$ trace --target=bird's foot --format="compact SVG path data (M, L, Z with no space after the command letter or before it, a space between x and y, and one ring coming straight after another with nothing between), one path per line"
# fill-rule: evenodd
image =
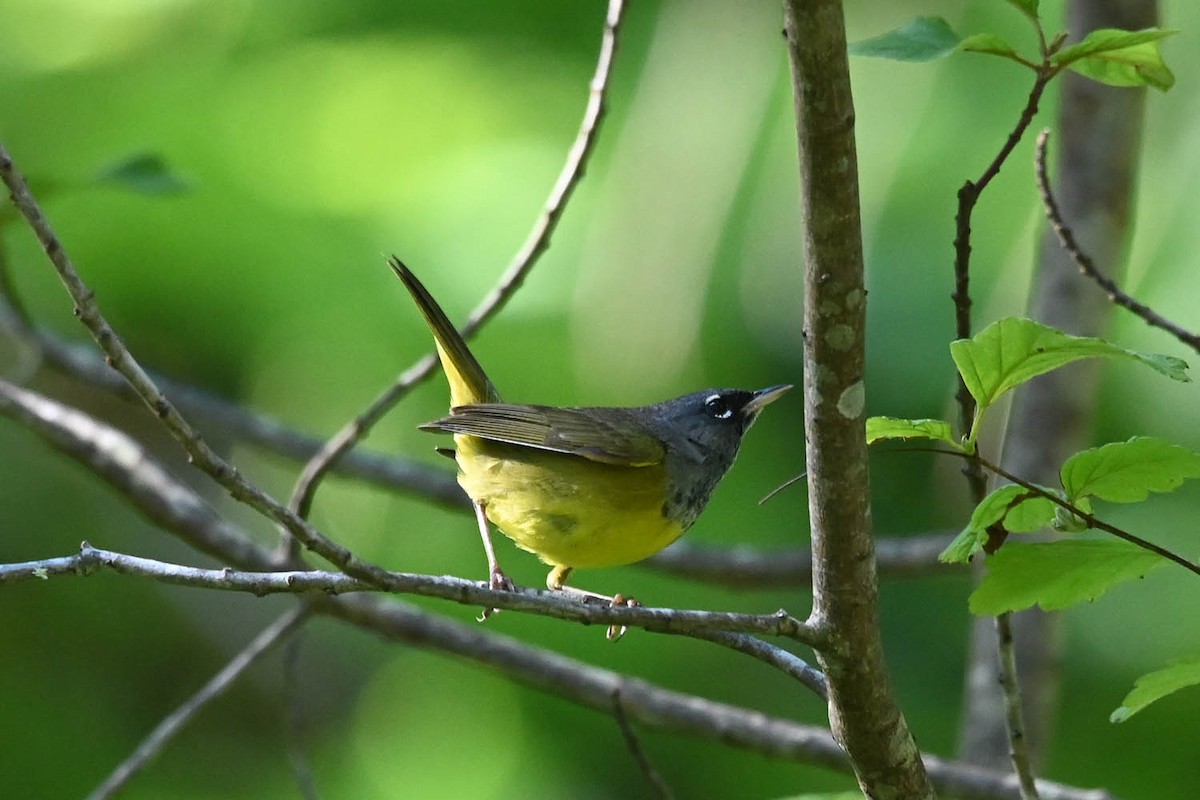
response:
M517 590L513 581L496 565L491 571L487 587L493 590L512 592ZM478 622L483 622L500 611L494 608L484 608L479 617L476 618Z
M611 599L611 607L626 607L633 608L637 607L641 604L633 597L625 597L618 592ZM606 634L606 638L610 641L616 641L623 637L627 631L627 627L623 625L610 625Z

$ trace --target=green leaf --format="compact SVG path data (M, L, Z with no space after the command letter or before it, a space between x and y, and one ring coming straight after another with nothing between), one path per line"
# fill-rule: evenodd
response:
M1163 60L1157 44L1145 44L1082 59L1071 63L1068 68L1093 80L1110 86L1123 87L1149 86L1164 92L1173 87L1176 78Z
M1008 2L1031 20L1036 22L1039 17L1039 0L1006 0Z
M1118 583L1142 577L1152 570L1168 562L1158 555L1122 541L1112 540L1070 539L1060 541L1035 543L1009 542L988 560L988 573L969 599L970 610L977 615L995 615L1039 605L1048 612L1097 598Z
M1032 378L1078 360L1091 357L1129 358L1138 361L1175 380L1188 381L1186 362L1170 356L1141 353L1126 349L1097 338L1073 336L1025 318L1004 318L993 323L970 339L953 341L950 346L952 357L969 390L982 410L994 403L999 396Z
M1001 520L1007 530L1017 533L1036 531L1050 524L1055 515L1056 504L1016 484L1008 484L993 491L976 506L966 527L939 556L939 560L945 563L968 562L971 556L980 551L987 539L987 528Z
M921 438L942 441L957 449L961 449L953 436L950 423L943 420L933 419L918 419L914 420L881 416L866 419L866 433L867 443L871 444L882 439L906 439Z
M1060 473L1063 486L1070 498L1094 496L1107 501L1128 503L1144 501L1150 492L1169 492L1179 487L1186 478L1200 478L1200 453L1153 437L1134 437L1127 441L1112 443L1075 454L1063 466Z
M1165 668L1142 676L1136 680L1134 687L1123 700L1121 706L1114 710L1110 716L1110 721L1114 723L1123 722L1150 704L1176 691L1200 683L1200 658L1194 658L1176 662Z
M974 554L981 551L986 537L986 533L978 531L969 526L962 530L938 556L938 560L943 563L969 563Z
M172 171L164 159L155 154L138 154L121 160L102 170L96 177L96 182L115 184L127 190L149 195L177 194L189 190L189 185Z
M850 55L884 58L893 60L914 62L927 61L946 56L955 51L961 39L950 27L946 21L939 17L920 17L902 27L872 38L853 43L847 48Z
M1134 32L1117 29L1102 29L1091 32L1082 42L1062 50L1053 57L1053 62L1060 67L1066 67L1104 84L1116 86L1151 86L1165 92L1174 85L1174 76L1163 61L1157 41L1178 32L1173 30L1150 28Z
M1053 56L1052 61L1055 65L1066 66L1080 59L1108 52L1123 50L1140 45L1155 42L1179 32L1171 29L1149 28L1137 31L1130 31L1109 28L1093 30L1081 42L1061 50Z
M959 44L957 50L996 55L1020 60L1016 50L1004 40L996 35L983 33L966 37Z

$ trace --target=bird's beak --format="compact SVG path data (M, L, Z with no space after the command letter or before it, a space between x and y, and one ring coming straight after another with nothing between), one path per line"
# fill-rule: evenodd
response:
M777 385L760 390L756 392L753 397L742 409L742 415L752 417L758 414L763 408L777 399L793 387L790 385Z

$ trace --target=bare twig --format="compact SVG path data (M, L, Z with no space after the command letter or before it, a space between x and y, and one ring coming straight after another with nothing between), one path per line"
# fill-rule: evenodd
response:
M88 796L88 800L105 800L114 796L139 772L209 703L220 696L252 665L281 641L293 633L304 623L309 613L308 606L300 605L280 617L266 628L204 686L177 709L161 721L129 757L123 762Z
M996 176L1032 122L1045 89L1056 72L1047 67L1038 70L1036 79L1016 124L1009 134L1000 150L977 180L965 182L958 192L957 199L954 272L955 278L955 290L952 296L956 317L955 339L968 339L972 334L970 285L971 223L973 211L982 193ZM959 410L959 420L963 430L971 430L977 404L960 375L955 397ZM975 503L982 500L986 493L986 481L976 465L969 462L963 468Z
M1172 322L1124 292L1112 279L1101 273L1089 255L1082 250L1071 229L1064 221L1051 187L1046 167L1046 146L1050 133L1044 129L1038 136L1035 157L1035 168L1038 185L1046 215L1063 248L1067 252L1078 267L1080 272L1102 288L1110 301L1134 314L1151 326L1156 327L1169 333L1181 342L1200 354L1200 336Z
M463 338L468 338L497 313L517 290L542 253L548 248L551 237L571 195L581 179L594 146L606 108L606 96L623 13L623 0L609 0L598 61L590 84L588 101L579 131L542 212L526 240L506 269L499 283L481 302L462 329ZM376 422L417 384L433 373L437 363L436 357L429 353L406 371L362 413L336 433L306 465L294 488L289 507L306 517L316 488L333 463L362 439Z
M642 774L650 785L655 795L662 800L672 800L674 795L660 774L651 763L642 746L639 738L625 712L621 699L620 688L612 692L613 714L627 749L630 753Z
M165 396L125 346L101 312L94 299L94 293L83 281L5 148L0 144L0 177L10 190L13 200L31 228L75 304L75 313L105 354L108 362L127 380L147 406L184 448L191 462L228 491L233 498L287 529L307 547L347 573L373 583L386 582L386 571L357 558L348 550L325 537L304 519L292 512L245 478L206 444L200 435Z
M524 588L514 591L490 589L483 583L453 577L405 573L388 573L388 592L439 598L462 604L528 612L589 625L625 625L668 634L690 635L721 631L781 636L811 647L824 647L824 637L807 624L781 610L771 615L645 607L611 607L607 604L581 602L560 592ZM74 556L0 566L0 583L76 575L90 575L102 567L120 573L147 577L164 583L198 588L249 593L257 596L317 592L329 595L380 590L376 585L340 573L310 570L255 572L232 569L203 569L102 550L85 542ZM799 677L802 662L778 657L773 661ZM747 652L754 648L744 644L719 642Z
M680 541L643 563L659 571L720 585L751 589L772 589L782 587L807 588L812 584L812 553L807 549L768 550L744 546L726 547L710 547ZM877 570L880 577L901 578L918 577L941 573L958 568L938 561L937 557L953 539L958 531L945 531L906 537L897 536L881 537L876 540L876 556Z
M257 544L249 534L224 518L191 488L179 481L136 441L124 433L77 410L37 393L0 381L0 413L16 420L57 449L87 467L119 492L147 518L175 534L197 550L233 563L276 569L286 565L274 559L269 549Z
M285 737L289 763L298 789L304 800L319 800L320 796L304 744L304 725L302 697L299 684L299 671L301 647L303 636L301 632L285 643L283 659L284 684L282 693L285 710Z
M329 613L389 638L464 657L491 668L520 683L605 714L613 714L612 693L620 690L623 711L631 722L656 730L675 732L739 748L773 758L818 765L847 774L852 766L828 730L768 716L757 712L682 693L529 646L505 636L422 613L411 607L376 596L358 595L332 599L326 609ZM934 786L943 793L967 800L1016 800L1020 797L1015 776L995 771L968 767L927 755L923 758ZM1081 789L1047 781L1038 781L1044 800L1116 800L1104 790Z
M269 415L249 410L228 400L188 384L160 375L152 375L154 380L182 411L221 428L224 433L289 458L307 460L320 450L324 441L284 425ZM358 450L345 454L333 467L337 473L382 487L416 494L447 507L469 509L469 502L450 471L405 458ZM141 402L129 383L107 365L92 346L68 342L45 330L23 326L15 314L0 302L0 327L8 327L42 356L46 364L68 377L130 401Z
M997 655L1000 662L999 674L1005 707L1005 716L1008 732L1010 758L1019 782L1022 800L1037 800L1038 792L1034 777L1031 754L1024 730L1025 725L1021 693L1018 680L1016 650L1014 645L1010 614L1002 612L995 620L998 643Z

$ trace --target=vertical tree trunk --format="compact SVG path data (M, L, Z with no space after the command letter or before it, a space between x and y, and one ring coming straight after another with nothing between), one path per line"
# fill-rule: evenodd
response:
M870 516L864 410L865 298L853 103L850 86L841 0L785 0L784 7L796 109L802 190L805 287L804 333L805 413L814 566L812 623L824 632L828 644L817 653L828 680L831 730L852 761L861 789L868 798L933 798L917 746L894 699L879 634L876 578Z

